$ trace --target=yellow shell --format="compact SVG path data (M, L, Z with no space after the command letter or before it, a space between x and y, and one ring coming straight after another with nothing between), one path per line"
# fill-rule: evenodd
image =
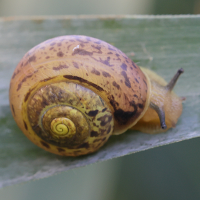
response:
M38 45L25 54L15 70L11 80L10 89L10 103L12 112L16 122L28 138L34 143L44 149L53 153L68 156L76 156L90 153L96 151L107 141L111 134L119 134L124 132L135 124L143 115L148 108L149 104L149 93L148 80L139 67L134 64L124 53L111 45L98 39L85 36L62 36L45 41Z

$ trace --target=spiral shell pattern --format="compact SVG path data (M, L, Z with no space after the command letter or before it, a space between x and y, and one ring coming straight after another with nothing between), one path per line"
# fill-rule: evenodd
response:
M74 124L70 119L63 117L59 118L56 118L51 121L51 130L55 136L60 137L64 137L62 138L66 137L69 138L73 137L76 132L76 128Z
M38 137L42 139L41 144L49 148L56 147L58 152L66 155L75 156L89 153L101 147L108 139L112 133L114 124L112 114L108 106L106 106L104 101L96 94L92 91L78 84L66 82L58 82L39 88L27 102L27 107L24 105L24 117L27 112L27 121L24 119L31 126L32 130L30 130L33 134L37 134Z

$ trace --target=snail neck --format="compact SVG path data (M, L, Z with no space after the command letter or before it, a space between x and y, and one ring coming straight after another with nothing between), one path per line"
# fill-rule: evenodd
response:
M142 68L142 70L148 78L150 81L151 92L149 97L150 101L147 111L145 112L143 116L134 127L130 128L132 129L147 133L156 133L163 132L167 130L172 127L176 127L175 126L182 112L182 100L170 89L174 87L169 88L167 83L164 79L148 69ZM175 84L179 76L177 76L178 71L171 81L170 82L174 82L174 85ZM175 76L176 80L173 80Z

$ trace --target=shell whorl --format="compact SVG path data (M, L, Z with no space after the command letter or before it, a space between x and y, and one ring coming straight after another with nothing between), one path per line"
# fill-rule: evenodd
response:
M62 118L56 118L51 121L51 130L53 134L54 135L58 137L65 138L65 137L70 138L71 138L75 135L76 131L76 128L74 122L69 119L65 117L60 117Z
M13 74L10 85L10 104L12 112L16 122L20 128L31 141L37 145L53 153L72 156L93 152L106 142L111 133L116 135L124 132L134 125L143 115L148 107L148 101L150 90L146 77L137 65L122 52L115 47L105 42L98 39L86 36L71 35L69 36L62 36L50 39L39 44L28 51L20 61ZM67 106L83 113L83 118L88 122L89 136L81 145L76 143L70 146L67 141L77 137L74 133L73 125L76 123L67 116L56 116L56 120L49 121L47 129L39 117L44 117L46 113L50 113L50 109L62 109ZM69 82L74 84L66 95L62 92ZM69 131L73 131L66 134L56 130L58 129ZM64 143L58 140L59 137L65 137L66 141ZM90 100L86 101L86 106L84 106L86 93ZM84 91L76 93L72 95L77 88ZM56 132L48 129L55 126ZM64 86L53 85L63 82ZM57 126L58 121L61 121L61 125ZM57 148L54 144L59 143ZM66 153L64 147L68 149ZM100 97L93 98L95 95ZM45 93L44 90L50 90ZM55 137L56 141L51 138ZM65 129L66 122L68 124ZM96 143L92 146L92 142ZM71 120L71 122L65 119Z
M39 134L41 138L48 142L57 146L64 147L68 147L73 148L73 146L79 145L83 143L85 139L89 137L90 126L84 114L75 108L68 105L58 105L56 106L52 105L46 112L45 108L44 108L39 119L39 123L40 129L34 128L36 124L32 125L33 129ZM29 112L30 114L30 109Z
M94 92L76 83L62 82L58 82L47 85L40 88L32 95L28 101L26 112L28 121L25 123L29 124L33 132L43 140L43 143L47 142L48 146L52 145L63 149L63 151L68 150L70 155L78 155L87 154L88 152L92 152L104 144L112 133L114 122L112 114L109 108L101 98Z

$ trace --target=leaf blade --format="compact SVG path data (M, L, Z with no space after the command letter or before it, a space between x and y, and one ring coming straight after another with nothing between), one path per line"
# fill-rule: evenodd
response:
M199 54L200 50L200 16L149 16L101 17L96 17L63 17L31 18L24 20L8 20L0 18L0 124L2 128L0 146L0 187L33 179L37 179L49 176L59 172L97 162L102 161L136 152L171 143L200 136L200 110L198 106L200 101L200 85L199 76L200 68L198 65L200 62ZM166 80L170 80L175 71L180 67L184 68L185 72L180 79L175 89L178 94L187 98L183 105L183 113L176 127L166 133L151 135L135 132L128 131L127 133L117 136L112 136L106 145L97 152L93 154L77 158L64 158L51 154L40 149L31 143L21 132L15 123L10 112L8 96L9 82L15 67L24 54L31 48L37 44L47 39L61 35L68 35L71 34L80 34L95 37L103 40L117 47L125 53L140 66L148 67L164 77Z

